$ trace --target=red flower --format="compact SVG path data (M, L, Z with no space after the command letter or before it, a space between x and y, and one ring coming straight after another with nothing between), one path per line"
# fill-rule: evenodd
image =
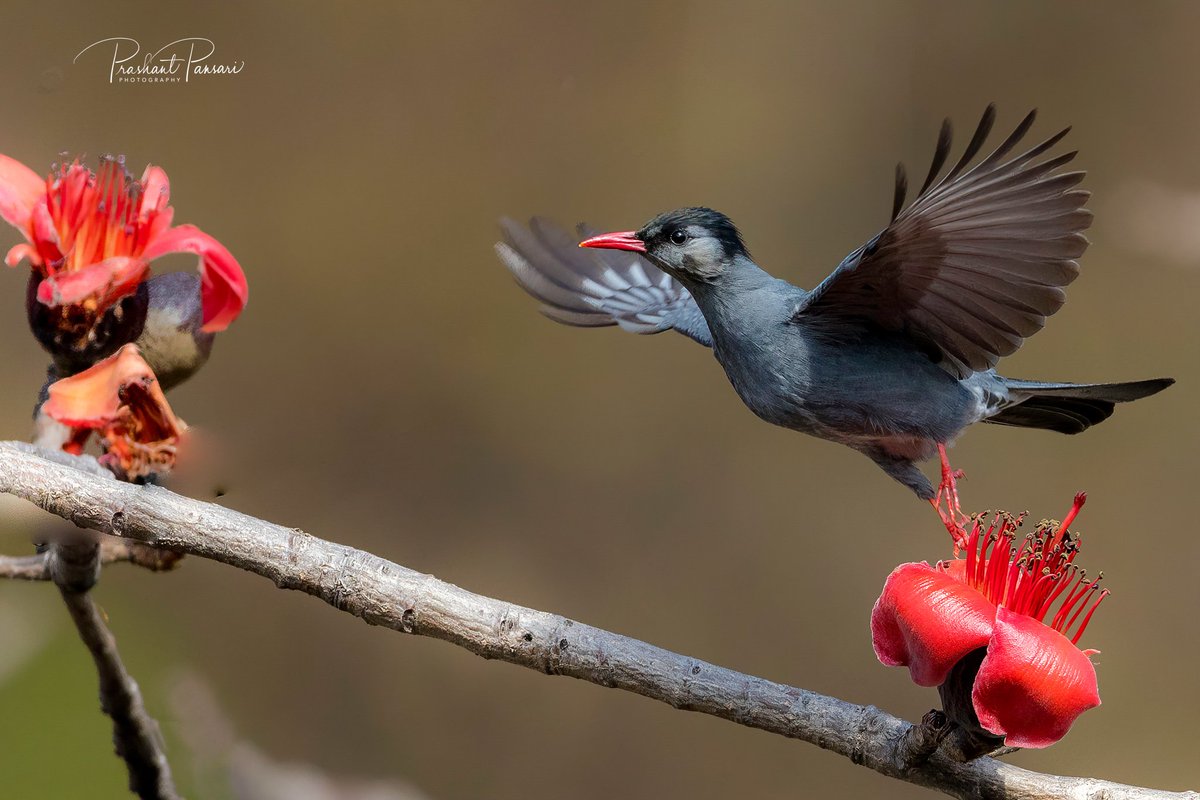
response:
M115 303L134 292L149 272L149 262L167 253L190 252L200 256L204 331L218 331L226 328L244 307L248 294L247 282L238 261L215 239L191 225L171 226L173 210L169 203L169 184L165 171L151 164L138 182L125 170L123 157L104 156L96 174L77 161L60 165L44 180L26 166L0 154L0 217L23 232L27 242L12 247L5 260L12 267L26 258L41 279L35 298L42 304L93 322Z
M72 428L72 435L62 449L80 454L93 431L98 432L105 452L100 461L124 480L135 481L153 473L164 474L174 466L177 447L187 426L174 415L151 369L142 358L136 344L127 344L110 357L75 375L55 382L49 388L49 397L42 410L53 419Z
M1042 523L1018 545L1014 534L1021 520L998 514L986 530L977 518L966 542L966 556L932 566L925 562L903 564L891 573L871 615L873 646L882 664L909 667L913 681L922 686L942 685L961 659L979 648L987 648L971 687L971 703L979 725L1011 746L1031 748L1046 747L1062 738L1081 713L1100 704L1095 670L1089 658L1096 650L1080 650L1076 645L1101 600L1109 593L1073 564L1080 542L1067 529L1085 500L1081 493L1062 524Z

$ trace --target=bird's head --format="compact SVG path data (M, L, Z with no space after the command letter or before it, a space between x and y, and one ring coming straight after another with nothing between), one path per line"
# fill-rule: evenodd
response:
M616 232L593 237L580 242L580 247L618 249L642 253L657 266L683 283L710 283L724 274L740 259L749 257L739 231L727 216L711 209L698 207L678 209L658 215L637 231Z

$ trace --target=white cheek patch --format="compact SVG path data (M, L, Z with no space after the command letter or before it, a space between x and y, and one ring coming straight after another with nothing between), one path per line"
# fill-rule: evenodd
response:
M693 240L694 248L701 257L707 261L719 261L723 259L724 253L722 246L716 239L709 237Z
M722 271L725 254L720 242L711 237L695 238L684 248L684 260L686 268L692 273L702 277L714 277Z

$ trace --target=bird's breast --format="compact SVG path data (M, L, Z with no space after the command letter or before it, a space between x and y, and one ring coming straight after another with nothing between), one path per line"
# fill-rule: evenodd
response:
M733 342L714 340L714 354L723 367L732 386L747 407L760 418L772 423L803 430L811 429L809 415L806 411L809 395L809 352L804 343L789 335L758 333L742 335Z

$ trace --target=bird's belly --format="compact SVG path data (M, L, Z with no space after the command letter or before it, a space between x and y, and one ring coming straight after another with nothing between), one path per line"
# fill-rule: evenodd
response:
M810 411L826 424L849 437L868 440L887 439L947 442L953 439L966 427L978 419L978 400L953 377L936 367L929 371L921 364L908 369L884 369L877 372L840 374L823 395L821 404L809 402Z
M849 444L893 440L898 449L925 449L928 442L945 442L954 438L963 428L980 418L978 396L961 382L933 364L920 353L875 342L862 346L847 344L827 345L807 343L801 359L796 352L772 353L765 359L723 361L728 377L748 409L767 422Z

